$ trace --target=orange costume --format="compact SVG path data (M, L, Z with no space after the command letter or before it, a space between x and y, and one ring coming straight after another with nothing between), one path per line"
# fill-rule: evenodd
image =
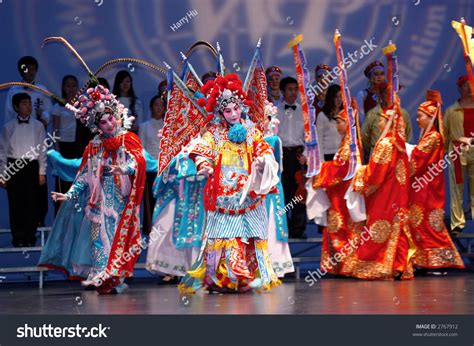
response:
M357 247L356 252L351 261L352 276L361 279L391 279L400 275L404 279L413 278L413 271L410 260L414 253L414 247L409 230L408 221L409 165L405 147L404 128L404 123L397 103L395 111L385 111L380 115L389 120L386 128L376 145L368 165L364 166L357 172L354 183L355 191L365 194L366 198L367 221L365 229L371 237Z
M432 120L431 125L413 151L410 160L410 173L411 177L410 192L410 205L409 203L411 232L417 250L414 260L414 266L428 268L442 268L447 267L464 268L463 262L447 230L444 222L445 202L445 179L442 164L446 165L443 148L443 137L434 124L435 119L438 119L438 124L442 126L440 104L433 101L426 101L420 105L418 111L428 115Z

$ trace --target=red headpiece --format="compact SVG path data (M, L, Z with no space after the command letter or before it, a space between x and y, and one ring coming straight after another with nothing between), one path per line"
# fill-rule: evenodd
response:
M281 76L282 74L282 70L277 66L271 66L266 69L265 74L267 77L268 78L272 76L273 75L277 75Z
M201 91L205 96L205 98L199 98L198 103L201 107L205 107L208 113L213 113L221 111L228 104L232 102L238 103L242 103L249 106L250 102L242 88L242 82L236 74L229 74L223 77L219 76L214 80L207 81L206 84L201 87Z

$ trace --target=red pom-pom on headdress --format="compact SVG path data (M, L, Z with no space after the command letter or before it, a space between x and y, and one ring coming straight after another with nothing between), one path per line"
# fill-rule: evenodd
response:
M225 99L234 98L246 105L252 104L247 100L247 96L242 87L242 83L237 74L233 73L225 76L219 76L214 80L209 80L201 87L201 91L207 99L206 110L213 113L217 112L216 106L220 107L220 105Z
M204 98L199 98L197 102L200 107L204 107L207 103L207 100Z

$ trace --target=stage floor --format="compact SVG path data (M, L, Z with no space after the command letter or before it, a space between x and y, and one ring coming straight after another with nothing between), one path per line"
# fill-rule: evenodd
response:
M323 278L311 287L303 280L288 280L274 290L260 294L256 293L240 294L208 294L204 292L189 296L180 297L176 285L161 285L148 281L133 281L129 284L130 289L121 295L98 296L95 291L84 291L77 282L63 282L45 283L45 288L39 289L31 284L16 284L0 285L0 314L7 314L474 314L474 274L466 273L452 273L445 277L419 277L411 281L361 281L343 278Z

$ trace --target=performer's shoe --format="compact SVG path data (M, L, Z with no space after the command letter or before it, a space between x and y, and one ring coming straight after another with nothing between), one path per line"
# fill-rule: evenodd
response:
M37 241L36 237L33 237L29 239L24 242L25 246L28 247L34 247L36 245L36 241Z
M440 276L447 276L448 274L448 272L447 271L435 270L431 270L427 272L427 275Z
M85 287L94 286L94 281L92 280L85 279L87 280L82 280L81 282L81 286Z
M427 276L428 270L427 268L415 268L414 272L414 276L416 277L423 276Z
M23 241L19 240L13 240L12 243L13 247L24 247L25 245L25 243Z
M128 285L125 283L123 283L119 285L114 287L111 292L113 294L121 294L127 290L128 289Z
M230 291L225 287L220 287L214 284L211 285L206 287L210 295L211 294L215 292L218 293L230 293Z
M263 283L261 279L259 278L255 278L255 279L251 281L248 285L249 286L254 289L257 289L261 287Z

